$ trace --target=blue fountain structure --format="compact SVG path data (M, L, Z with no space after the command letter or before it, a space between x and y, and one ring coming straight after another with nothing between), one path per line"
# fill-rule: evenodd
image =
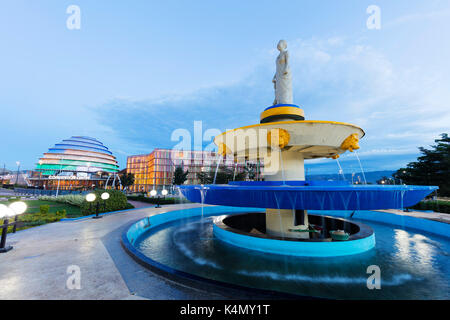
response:
M359 149L359 141L366 133L359 127L352 124L332 121L306 120L304 110L299 106L292 103L292 80L286 41L281 40L277 47L280 53L276 61L276 73L272 81L275 89L275 100L273 105L264 109L260 116L260 123L227 131L215 137L214 142L218 146L220 155L234 158L236 162L249 161L264 162L264 181L246 182L233 182L226 185L184 185L180 187L180 192L191 201L206 204L228 206L261 208L265 209L265 214L224 217L215 221L214 228L215 237L231 244L255 250L291 255L322 256L354 254L371 249L375 244L375 236L369 227L342 220L308 215L308 210L356 210L401 209L415 204L437 188L428 186L384 186L352 185L342 182L306 181L305 176L304 161L309 159L328 158L337 159L341 154Z
M189 200L203 205L184 207L149 216L131 225L122 237L123 247L140 263L161 275L189 286L228 293L231 298L242 297L270 297L317 297L346 299L449 299L449 280L450 224L381 210L406 208L415 204L438 188L433 186L384 185L351 184L347 181L309 181L305 179L304 161L321 158L337 159L341 154L359 149L359 141L366 133L356 125L340 122L307 120L303 109L292 103L291 80L285 41L278 43L277 71L274 80L276 93L275 102L261 113L260 123L227 131L215 137L214 141L221 156L233 157L237 164L246 161L262 164L264 181L232 181L227 184L181 185L178 190ZM382 272L382 290L369 290L367 274L369 266L378 266Z
M252 250L286 255L327 257L356 254L369 250L375 246L375 234L369 226L344 219L308 214L308 210L362 210L401 209L414 205L438 188L434 186L379 185L353 185L346 181L305 181L304 166L304 159L331 158L336 159L344 152L359 149L359 139L365 135L364 131L357 126L341 122L305 120L303 111L299 106L290 104L279 104L267 108L261 113L260 124L239 128L222 133L214 139L221 155L233 156L236 162L252 160L264 163L264 181L229 182L228 184L196 185L181 185L180 192L190 201L202 204L266 209L257 214L251 213L220 217L215 219L213 229L215 237L230 244Z

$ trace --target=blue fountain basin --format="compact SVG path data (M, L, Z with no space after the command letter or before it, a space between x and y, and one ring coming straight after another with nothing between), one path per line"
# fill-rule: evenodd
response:
M344 181L289 181L284 184L280 181L259 181L257 182L234 182L227 185L183 185L179 187L183 195L192 202L214 205L283 209L340 210L364 210L387 209L399 209L409 207L414 205L439 187L433 186L393 185L351 185Z

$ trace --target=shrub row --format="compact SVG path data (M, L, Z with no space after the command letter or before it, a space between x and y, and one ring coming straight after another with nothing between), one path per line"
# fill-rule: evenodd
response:
M37 226L43 225L49 223L56 222L66 217L66 210L57 211L53 213L45 212L42 211L42 205L41 208L41 212L35 213L31 213L25 214L18 216L18 223L17 230L21 230L31 228ZM13 232L13 226L8 226L8 233Z
M39 197L39 200L47 201L51 201L55 202L68 204L80 207L85 201L85 196L81 195L61 195L57 197L55 196L43 196Z
M101 194L105 192L105 190L97 190L93 192L96 196L96 200L90 203L84 200L80 207L83 215L88 215L96 213L97 203L99 204L99 213L116 211L120 210L131 209L135 207L127 202L127 198L125 194L120 191L116 190L107 190L110 196L106 201L101 199Z
M140 196L127 196L128 199L131 200L149 203L154 204L158 204L158 203L162 205L171 204L185 203L189 203L188 199L182 198L173 198L169 197L163 198L157 198L151 197L153 198L146 197L142 195L138 195Z
M422 201L415 205L415 206L411 207L412 209L423 210L432 210L436 212L446 213L450 213L450 201L434 200L430 200L428 201Z
M84 215L88 215L96 213L97 203L99 203L99 213L116 211L121 210L135 208L127 202L127 198L123 192L116 190L97 190L93 192L96 196L96 200L91 203L87 202L84 195L62 195L57 197L51 196L42 196L38 198L41 200L51 201L68 204L80 207L81 213ZM108 192L110 196L106 201L101 199L101 193Z

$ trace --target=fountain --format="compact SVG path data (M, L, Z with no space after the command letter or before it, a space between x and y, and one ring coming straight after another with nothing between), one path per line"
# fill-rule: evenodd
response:
M214 142L219 148L219 154L234 157L236 162L248 160L263 161L265 181L231 182L227 185L180 186L181 193L191 201L197 203L229 206L265 208L265 215L242 215L238 217L222 217L214 222L214 233L216 237L231 244L249 249L282 254L314 256L345 255L359 253L373 248L375 244L375 236L369 227L363 224L356 225L352 222L330 218L326 225L320 217L308 215L308 210L365 210L402 208L412 206L438 187L424 186L387 186L353 185L346 181L305 181L304 161L309 159L326 158L336 159L346 151L352 152L359 149L359 141L365 134L361 128L352 124L330 121L306 120L304 111L297 105L293 104L290 68L286 42L282 39L278 45L279 55L276 62L276 73L273 80L275 89L275 102L260 114L260 123L227 131L215 137ZM208 193L202 198L201 188L208 188Z
M214 138L221 155L234 156L236 162L251 160L264 162L264 181L231 181L227 184L195 185L181 185L179 190L185 197L201 206L168 211L150 216L131 225L122 236L122 245L133 257L153 271L178 282L204 290L237 290L228 293L232 298L241 297L242 292L247 292L247 297L300 296L346 299L449 299L450 278L448 274L450 245L450 225L440 222L371 210L401 208L412 206L438 187L424 186L388 185L354 185L344 179L337 181L305 181L304 161L323 157L336 159L345 152L357 150L365 132L357 126L341 122L305 120L304 110L293 104L289 60L285 41L279 43L280 54L277 59L277 71L274 78L275 92L275 103L261 112L260 123L225 132ZM381 290L370 290L368 284L368 270L377 265L382 273Z

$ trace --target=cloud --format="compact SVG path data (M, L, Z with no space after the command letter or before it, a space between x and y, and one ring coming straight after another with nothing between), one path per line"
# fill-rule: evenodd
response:
M427 20L434 20L440 18L446 18L450 17L450 10L441 10L439 11L434 11L422 13L414 13L401 16L390 21L389 21L383 25L383 28L389 28L396 27L403 24L422 21Z
M397 67L384 53L359 41L341 37L323 39L299 39L289 42L295 102L304 108L307 119L339 121L357 124L365 130L366 135L360 142L360 157L376 170L378 165L369 158L375 158L380 167L392 169L416 158L418 146L430 144L441 133L447 131L450 120L450 109L447 103L450 99L448 75L435 70L424 69L419 65L406 69ZM232 84L211 86L186 94L164 96L151 100L114 99L94 109L99 114L108 114L108 118L102 118L102 124L112 131L111 135L124 142L119 148L131 154L149 152L156 147L172 148L177 142L170 139L173 131L180 128L193 132L193 121L202 120L203 130L214 128L222 130L258 123L259 113L273 102L273 89L271 81L274 69L275 50L268 50L252 73ZM391 161L394 155L399 160Z

